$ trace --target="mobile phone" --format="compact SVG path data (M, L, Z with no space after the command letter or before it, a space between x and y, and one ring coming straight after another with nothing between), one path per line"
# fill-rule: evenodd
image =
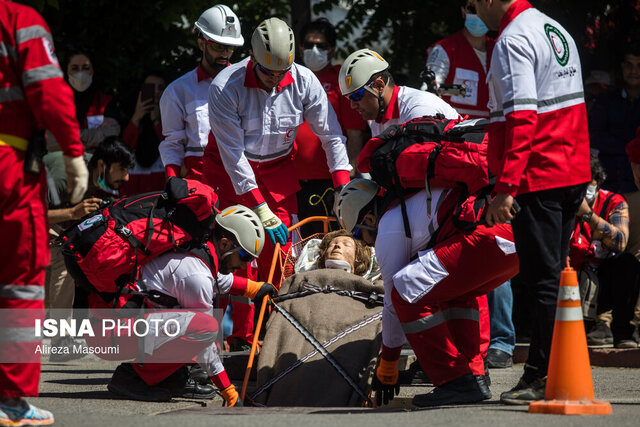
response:
M153 100L155 97L155 85L152 83L143 83L141 89L141 102L144 102L150 99Z

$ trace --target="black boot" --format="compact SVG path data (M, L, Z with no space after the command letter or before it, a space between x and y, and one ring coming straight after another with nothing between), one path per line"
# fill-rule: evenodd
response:
M545 395L546 381L547 377L534 379L527 382L523 376L515 387L508 391L502 393L500 399L502 403L512 405L527 405L532 402L544 399Z
M212 382L207 373L200 365L196 364L189 368L189 377L193 379L198 383L202 385L211 385Z
M433 391L427 394L417 395L412 400L413 405L420 407L425 407L457 404L472 403L490 399L492 396L490 391L485 382L485 376L480 375L467 374L463 376L436 387Z
M489 348L485 360L486 365L490 368L496 369L497 368L508 368L513 366L513 359L511 355L501 350L494 348Z
M130 363L123 363L117 367L107 387L110 392L119 397L134 400L160 402L171 401L171 395L169 391L160 387L147 385L137 374Z
M189 377L189 372L186 366L179 369L159 384L157 385L170 391L172 397L179 397L197 399L212 399L216 394L216 390L211 385L201 385L193 379Z

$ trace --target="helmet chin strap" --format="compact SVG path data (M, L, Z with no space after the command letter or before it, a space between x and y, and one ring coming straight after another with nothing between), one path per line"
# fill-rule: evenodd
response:
M377 120L381 119L384 115L386 111L387 106L386 108L384 101L384 96L386 92L387 86L388 88L389 79L386 80L383 90L380 94L375 92L376 91L370 90L376 97L377 95L378 103L379 107L378 112L376 119Z

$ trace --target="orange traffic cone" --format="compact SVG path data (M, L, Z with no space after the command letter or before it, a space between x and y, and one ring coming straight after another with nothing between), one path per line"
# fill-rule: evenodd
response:
M597 415L611 414L612 410L610 402L594 400L593 383L585 332L582 315L581 303L576 271L569 266L569 258L567 258L567 267L562 271L561 276L555 320L544 400L531 403L529 407L529 413L542 413L576 415L580 414Z

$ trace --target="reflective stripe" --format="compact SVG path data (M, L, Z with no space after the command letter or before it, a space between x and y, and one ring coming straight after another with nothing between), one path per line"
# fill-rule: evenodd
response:
M251 304L252 302L253 301L249 298L238 295L229 295L230 299L230 301L233 301L245 304Z
M555 320L558 321L581 321L583 320L581 307L558 307L556 311L556 315Z
M558 300L563 301L580 301L580 297L579 288L576 286L560 286L559 291Z
M24 93L21 87L13 86L10 87L0 88L0 103L5 102L21 100L24 100Z
M185 147L185 152L204 152L205 148L200 146L196 147L192 146L189 146Z
M478 116L485 117L489 117L489 115L488 111L484 110L465 109L463 108L456 108L456 111L461 115L465 115L465 114Z
M0 342L41 342L41 338L36 336L36 331L34 327L28 327L24 328L0 328Z
M16 31L16 43L18 46L23 43L32 39L46 37L53 45L53 40L51 35L43 26L39 25L34 25L32 26L23 28Z
M45 295L44 286L34 285L13 285L5 284L0 286L0 298L10 299L31 300L43 300Z
M509 108L510 107L517 105L533 105L537 106L538 101L536 100L538 99L530 98L524 98L522 99L516 99L508 101L503 104L503 109L505 110Z
M9 57L13 60L16 61L18 57L17 56L17 52L15 47L2 42L0 42L0 57Z
M578 92L569 94L546 100L538 101L537 106L540 107L553 105L576 99L584 98L584 92Z
M292 148L293 147L290 147L286 149L278 152L266 155L261 155L255 154L245 151L245 154L248 159L257 160L261 160L274 159L282 156L290 152Z
M504 111L516 105L534 105L538 108L543 107L547 107L563 103L569 101L584 98L584 92L580 91L582 92L577 92L560 96L558 97L539 101L535 99L531 98L518 99L505 102L503 105L503 110L494 111L490 113L490 117L499 117L504 115Z
M400 324L405 334L416 333L433 328L447 321L456 319L461 320L469 320L479 322L479 312L480 311L468 308L450 308L419 319L414 321Z
M23 72L22 77L23 85L26 86L47 79L59 77L63 77L63 74L59 67L52 65L47 65L35 68Z

